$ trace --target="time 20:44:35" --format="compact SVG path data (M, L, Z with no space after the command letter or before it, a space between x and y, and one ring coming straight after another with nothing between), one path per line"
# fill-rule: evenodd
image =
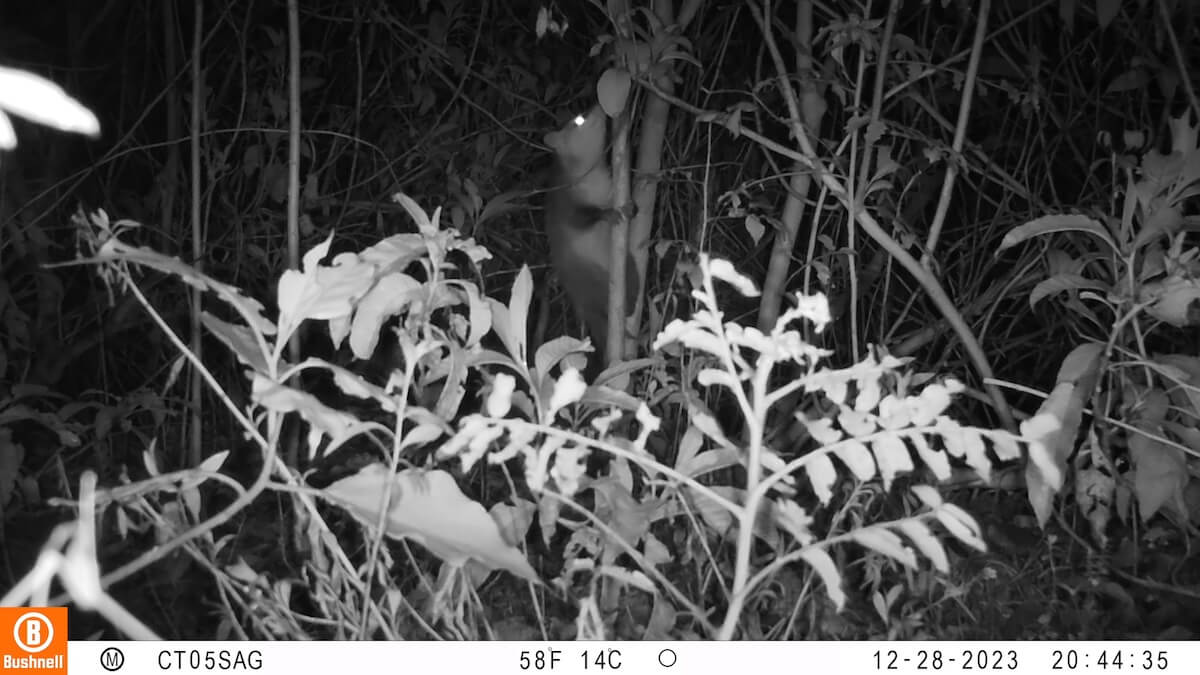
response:
M1053 650L1051 670L1072 671L1083 669L1120 670L1127 667L1145 671L1155 670L1164 671L1168 666L1168 659L1166 650L1133 650L1127 651L1116 649L1093 652L1070 649L1070 650Z

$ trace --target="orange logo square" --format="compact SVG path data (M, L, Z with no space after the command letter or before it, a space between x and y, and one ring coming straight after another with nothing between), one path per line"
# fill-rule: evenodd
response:
M67 607L0 607L0 672L22 675L63 675L67 674L68 612Z

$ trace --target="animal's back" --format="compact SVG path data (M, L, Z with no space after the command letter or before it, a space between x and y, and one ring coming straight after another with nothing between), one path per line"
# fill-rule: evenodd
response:
M592 362L599 362L604 352L607 329L607 312L611 227L614 220L612 175L605 157L607 146L607 129L605 112L597 105L584 116L578 117L561 130L546 135L545 142L555 152L557 163L545 205L545 225L551 248L551 261L574 307L587 326L597 350ZM626 268L626 307L632 310L637 286L637 279L632 257L627 255Z

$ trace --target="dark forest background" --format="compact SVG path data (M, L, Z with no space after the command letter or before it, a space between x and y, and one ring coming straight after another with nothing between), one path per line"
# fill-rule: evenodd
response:
M103 133L92 140L13 116L18 146L0 155L0 589L18 605L40 550L95 538L94 569L113 604L79 601L67 567L45 591L72 606L72 637L525 639L620 638L866 639L1196 638L1200 584L1200 256L1197 214L1197 12L1181 0L850 2L403 2L334 0L298 3L294 31L284 1L0 3L0 66L43 76L97 114ZM584 334L549 265L540 203L555 174L543 136L594 104L625 104L631 121L633 229L647 234L631 367L557 416L543 417L569 347L553 338ZM768 330L801 292L826 294L832 323L819 335L806 324L799 338L826 349L844 387L818 391L795 362L773 369L769 387L807 382L776 406L750 406L697 373L724 368L750 392L755 360L743 372L702 349L654 344L660 330L695 311L700 252L728 261L766 293L750 298L716 284L725 320ZM371 410L325 370L272 383L315 398L271 398L246 373L279 375L296 354L248 364L253 325L209 279L257 300L272 327L284 303L279 278L303 254L332 236L324 263L342 253L370 263L347 277L375 289L385 269L431 295L375 317L380 340L366 356L328 336L333 303L366 318L359 296L322 280L327 307L307 299L301 356L320 358L379 388ZM847 410L883 420L874 391L901 399L950 376L964 384L963 394L929 414L977 431L851 426ZM503 459L469 466L462 447L501 423L485 419L501 372L517 378L510 423L490 437ZM738 514L761 476L785 465L796 482L775 490L744 540ZM491 313L490 325L528 334L529 354L514 354L500 331L469 337L485 295L529 315ZM593 442L582 487L573 495L549 427L564 429L558 452ZM926 482L974 517L960 530L954 516L908 491ZM545 497L529 472L531 458L552 455L555 472ZM395 329L440 345L429 360L418 360ZM397 192L430 217L439 206L443 239L428 233ZM614 427L591 423L610 404L627 413ZM402 510L447 513L448 521L406 522ZM663 423L651 434L635 407L644 400ZM134 221L107 250L105 222ZM395 494L384 530L376 529L382 491ZM832 457L827 495L815 467L823 452ZM821 439L811 425L824 418L843 436ZM394 501L428 483L432 501ZM347 432L350 420L379 425L363 437ZM485 349L505 358L455 367ZM98 515L80 519L79 502L88 498ZM290 101L291 74L298 75L299 108ZM239 328L222 333L201 312ZM208 380L179 347L197 352ZM912 359L894 369L884 354Z

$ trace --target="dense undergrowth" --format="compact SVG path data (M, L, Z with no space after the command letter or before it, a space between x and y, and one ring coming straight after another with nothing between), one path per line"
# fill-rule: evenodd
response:
M1195 15L1170 3L1102 3L1078 11L998 2L985 17L960 4L891 3L894 13L811 15L765 2L694 4L609 14L594 6L530 8L331 2L289 36L282 9L253 2L198 19L206 35L196 63L181 68L175 31L198 17L165 13L163 35L122 42L125 67L66 88L94 104L106 132L103 151L17 123L17 150L5 153L0 268L0 502L4 603L72 602L72 634L188 638L576 639L1029 638L1195 637L1200 507L1200 252L1194 202L1200 170L1188 46ZM614 169L634 173L625 216L641 282L630 357L587 383L580 374L590 354L555 292L534 206L540 134L593 91L607 108L633 111L637 155L615 153ZM88 115L47 82L5 69L0 109L61 130L91 132ZM62 36L76 50L111 48L92 33ZM164 82L208 77L192 96ZM1 22L48 34L27 16ZM134 83L129 63L155 64ZM310 50L288 58L290 36Z

